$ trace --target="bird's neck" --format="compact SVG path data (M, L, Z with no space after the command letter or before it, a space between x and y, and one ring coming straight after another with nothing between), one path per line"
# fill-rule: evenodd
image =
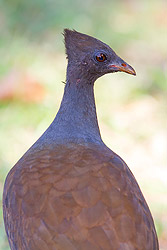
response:
M94 79L87 79L82 72L77 69L75 71L68 69L67 72L67 79L65 87L64 94L61 104L60 108L53 122L50 126L48 130L52 135L56 142L57 141L62 140L84 142L90 142L99 144L103 143L101 137L100 133L97 119L95 102L94 95Z

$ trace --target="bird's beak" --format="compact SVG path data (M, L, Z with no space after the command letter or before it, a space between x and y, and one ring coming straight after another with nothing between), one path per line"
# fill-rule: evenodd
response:
M129 65L127 63L123 61L123 63L121 60L121 63L110 64L109 67L111 70L116 71L120 71L125 72L129 74L136 75L136 73L134 69Z

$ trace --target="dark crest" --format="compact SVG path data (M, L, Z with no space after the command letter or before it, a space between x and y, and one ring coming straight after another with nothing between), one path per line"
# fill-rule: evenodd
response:
M109 48L108 46L99 40L88 35L80 33L74 30L64 29L64 35L66 51L67 56L69 59L72 58L76 58L76 60L79 54L81 57L82 52L87 52L97 49Z

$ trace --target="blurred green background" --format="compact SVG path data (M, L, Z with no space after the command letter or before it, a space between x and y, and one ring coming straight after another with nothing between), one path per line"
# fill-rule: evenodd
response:
M2 199L3 185L8 171L32 144L44 131L53 119L59 107L63 92L66 68L66 63L62 33L65 26L96 37L107 43L124 59L135 68L137 73L136 77L121 73L104 76L95 83L95 92L100 129L104 142L125 160L136 177L153 214L159 238L161 250L167 249L167 133L166 129L167 121L167 11L167 1L159 0L142 1L134 0L86 0L82 1L76 0L28 0L0 0L0 199ZM1 205L0 208L0 250L9 250L3 223Z

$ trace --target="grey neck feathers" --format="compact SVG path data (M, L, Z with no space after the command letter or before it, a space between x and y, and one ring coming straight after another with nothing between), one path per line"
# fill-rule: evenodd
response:
M68 65L67 74L67 80L65 88L64 93L60 108L53 122L45 132L41 138L50 143L61 143L68 142L89 143L103 144L100 133L97 119L95 102L94 97L94 83L95 79L90 76L89 78L87 74L84 75L84 72L76 67L74 71Z

